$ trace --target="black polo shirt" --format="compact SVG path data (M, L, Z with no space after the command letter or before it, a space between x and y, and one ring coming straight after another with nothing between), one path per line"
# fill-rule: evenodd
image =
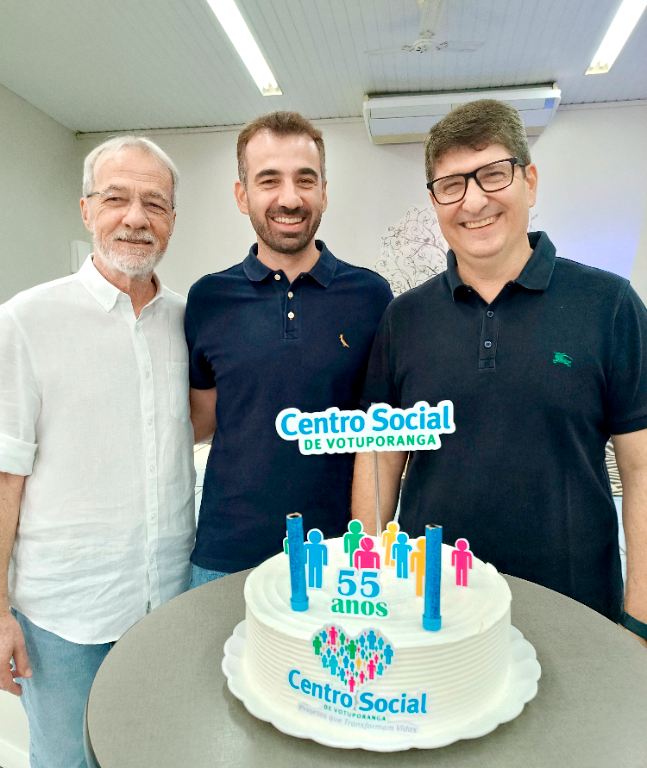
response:
M443 398L454 402L456 433L443 436L440 450L412 452L402 491L400 525L411 536L423 535L425 523L442 523L444 542L453 544L458 537L466 537L476 555L504 572L544 585L584 603L615 620L618 616L622 598L617 519L604 459L608 436L647 428L647 311L625 278L557 257L545 232L528 235L534 252L517 279L506 285L490 305L459 278L454 253L448 252L448 271L395 299L385 313L373 347L362 402L363 408L381 400L406 409L422 399L434 405Z
M303 411L319 411L335 405L344 410L358 407L372 341L380 319L392 296L388 283L372 271L350 265L335 258L320 240L316 244L322 254L313 268L290 285L283 271L273 271L259 261L255 244L243 263L222 272L206 276L193 285L188 296L185 325L190 357L190 383L195 389L217 388L216 418L217 426L206 469L193 562L203 568L228 572L251 568L282 549L286 513L302 512L305 530L318 526L326 537L342 535L349 518L353 460L352 454L302 456L295 441L283 441L275 430L275 418L284 408L295 407Z

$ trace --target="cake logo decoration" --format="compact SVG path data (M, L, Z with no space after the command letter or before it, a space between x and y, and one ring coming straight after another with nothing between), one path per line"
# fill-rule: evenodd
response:
M312 641L314 653L319 659L323 669L340 682L353 694L363 686L383 676L393 661L394 653L392 645L378 629L367 629L354 637L348 636L340 626L332 624L326 626L315 634Z
M360 410L342 411L335 406L324 411L303 413L297 408L287 408L282 410L275 419L276 431L282 439L298 441L299 450L303 455L403 450L436 450L441 447L440 435L455 432L453 403L449 400L442 400L434 408L424 401L419 401L411 408L406 409L394 408L384 403L373 404L366 412Z
M344 550L350 552L350 560L354 567L346 568L339 568L337 572L337 597L332 597L331 613L370 616L377 618L384 618L388 616L388 607L386 601L378 599L382 590L379 578L380 560L380 554L373 550L374 542L372 537L358 533L351 533L345 535L352 537L344 542Z

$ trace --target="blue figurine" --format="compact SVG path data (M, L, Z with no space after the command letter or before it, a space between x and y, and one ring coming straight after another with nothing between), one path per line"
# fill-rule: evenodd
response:
M393 655L393 651L390 645L388 644L387 644L384 651L384 655L386 662L387 665L390 665Z
M303 545L306 552L306 561L308 565L308 588L322 588L323 566L327 565L327 546L321 543L323 539L323 533L318 529L314 528L309 531L307 535L308 542Z
M369 648L370 650L374 650L375 648L377 637L374 631L372 630L368 633L367 639L369 644Z
M397 536L397 541L392 546L392 555L395 559L397 568L397 578L408 578L408 570L409 552L413 550L412 546L408 544L408 537L406 533L400 532Z

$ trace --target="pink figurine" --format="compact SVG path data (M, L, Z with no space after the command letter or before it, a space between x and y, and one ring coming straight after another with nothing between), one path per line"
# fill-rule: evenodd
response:
M330 629L329 635L329 639L330 645L335 646L336 644L337 633L335 628L333 625Z
M353 693L355 685L355 680L353 676L350 676L348 683L351 693Z
M356 550L354 554L354 567L360 569L380 569L380 554L372 550L374 545L372 538L366 536L360 540L360 549Z
M456 567L456 585L468 587L468 569L472 569L472 554L469 550L469 544L466 539L461 538L456 541L455 546L457 548L452 551L452 565Z
M369 679L373 681L374 677L376 669L376 665L373 660L370 660L367 666Z

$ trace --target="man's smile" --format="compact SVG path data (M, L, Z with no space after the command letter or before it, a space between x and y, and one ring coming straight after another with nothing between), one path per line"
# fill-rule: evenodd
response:
M287 224L289 225L298 224L304 221L306 217L294 217L279 216L275 217L270 217L274 222L282 224Z
M468 229L475 229L484 227L489 225L495 222L501 214L497 214L480 220L474 221L462 222L460 225Z

